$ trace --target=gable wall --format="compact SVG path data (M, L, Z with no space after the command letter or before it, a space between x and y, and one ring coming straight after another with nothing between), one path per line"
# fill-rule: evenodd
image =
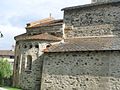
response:
M96 36L113 35L119 35L120 30L119 32L120 26L119 28L120 20L120 5L119 5L120 3L115 4L101 5L91 6L90 8L90 6L82 8L75 8L75 10L73 6L73 9L64 10L64 19L65 27L64 31L66 39L67 38L75 37L88 36Z

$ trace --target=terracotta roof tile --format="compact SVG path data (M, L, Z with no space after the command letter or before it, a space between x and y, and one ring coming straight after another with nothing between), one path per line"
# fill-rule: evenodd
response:
M120 38L114 37L94 37L90 38L80 38L65 40L65 42L63 43L57 44L50 47L45 50L44 52L64 52L79 51L91 51L106 50L120 50Z
M27 23L28 28L29 27L33 26L37 24L44 23L54 20L54 18L50 17L47 18L39 20L33 22Z
M10 50L0 50L0 56L14 56L14 51Z
M15 39L16 41L21 40L47 40L50 41L48 40L56 41L60 41L61 39L62 38L51 35L47 33L35 35L28 35L26 32L25 34L21 34L21 35L15 37Z
M43 26L47 26L56 25L63 24L63 19L60 19L56 20L52 18L49 18L41 20L35 22L29 23L27 25L26 29L33 28L35 28Z

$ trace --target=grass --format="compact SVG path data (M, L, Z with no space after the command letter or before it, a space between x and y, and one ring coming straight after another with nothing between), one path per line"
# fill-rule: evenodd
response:
M9 90L22 90L20 89L10 87L2 87Z

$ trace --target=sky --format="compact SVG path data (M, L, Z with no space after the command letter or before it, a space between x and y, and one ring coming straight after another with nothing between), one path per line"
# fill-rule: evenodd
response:
M4 37L2 38L0 38L0 50L10 50L12 49L12 45L16 45L15 44L14 36L16 36L18 35L26 32L25 28L26 24L27 23L42 19L49 17L50 12L53 18L54 17L56 19L62 19L63 17L63 11L60 10L63 8L73 6L82 5L87 4L91 2L91 0L1 0L0 3L0 31L3 33Z

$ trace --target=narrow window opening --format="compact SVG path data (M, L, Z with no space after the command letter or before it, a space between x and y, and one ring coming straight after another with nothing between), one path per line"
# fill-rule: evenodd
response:
M30 45L29 48L32 48L34 46Z
M51 45L51 44L49 44L45 46L47 47L45 48L49 48Z
M35 48L39 48L39 45L35 45Z
M29 55L27 57L27 68L28 70L32 70L32 57L33 56Z
M54 33L52 33L50 34L55 36L57 34Z
M10 56L10 59L14 59L14 56Z

